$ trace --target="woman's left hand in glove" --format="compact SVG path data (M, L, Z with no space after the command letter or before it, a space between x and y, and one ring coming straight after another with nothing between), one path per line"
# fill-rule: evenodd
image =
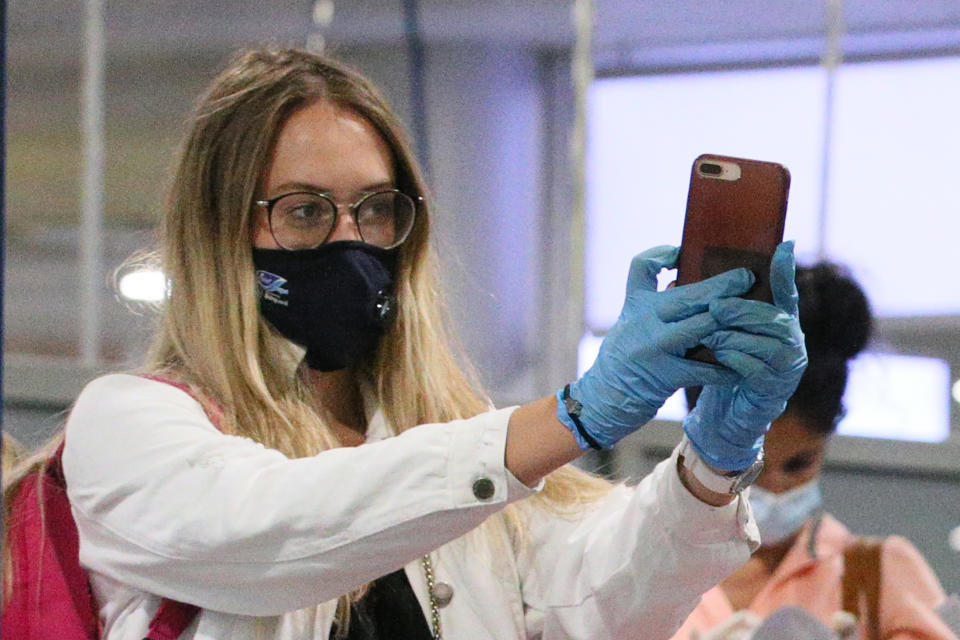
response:
M708 385L704 387L695 407L684 421L684 430L698 453L709 465L724 471L736 471L748 468L757 459L770 423L780 415L798 385L807 363L807 355L798 315L798 297L794 279L795 265L792 240L778 246L771 263L771 286L774 304L728 297L710 302L710 313L722 328L703 339L703 344L711 349L719 362L740 375L740 380L734 385Z

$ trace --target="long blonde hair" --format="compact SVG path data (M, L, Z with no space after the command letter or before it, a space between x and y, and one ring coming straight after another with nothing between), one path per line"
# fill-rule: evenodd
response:
M399 251L396 276L397 313L373 360L361 374L371 379L377 400L396 433L420 424L467 418L490 409L471 368L457 357L445 329L447 323L438 285L436 259L429 240L430 202L420 171L399 122L377 90L359 74L335 61L296 49L251 50L237 55L198 102L181 148L163 222L159 260L169 285L157 332L142 372L175 377L215 402L222 411L221 429L252 438L291 457L306 457L340 445L296 370L302 353L276 334L259 314L252 254L253 212L279 130L294 111L319 99L354 111L371 123L391 149L398 190L422 198L412 232ZM572 507L606 492L607 483L570 467L551 474L539 499L558 508ZM505 516L519 526L515 511Z
M309 456L338 445L295 371L301 354L273 332L259 314L252 258L252 218L260 184L267 169L276 137L289 116L297 109L316 100L326 100L361 115L374 126L392 151L398 190L423 198L411 234L400 248L396 278L398 305L395 321L382 340L368 372L388 422L398 432L420 424L467 418L490 409L470 367L457 359L451 345L438 283L435 254L429 241L430 199L403 129L379 92L362 76L338 62L296 49L266 49L243 52L217 77L197 105L189 133L182 148L163 227L162 265L170 286L160 329L145 366L150 373L170 372L200 388L222 407L227 427L292 456ZM562 493L547 492L565 503Z

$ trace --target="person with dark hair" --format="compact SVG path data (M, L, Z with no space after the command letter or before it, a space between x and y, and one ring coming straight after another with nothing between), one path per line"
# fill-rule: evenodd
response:
M846 553L857 539L845 526L823 511L819 483L827 445L844 413L843 398L848 376L848 362L860 353L869 343L873 327L871 308L862 288L843 267L825 261L809 267L798 267L796 275L801 326L804 331L809 363L783 414L773 422L765 441L765 467L748 496L760 530L761 546L744 565L706 595L672 640L716 640L749 637L750 628L784 607L800 607L827 626L840 626ZM860 637L876 640L956 639L934 610L947 597L932 570L912 544L902 537L889 536L879 546L879 563L869 569L879 571L879 606L871 621L860 615ZM695 406L700 389L687 388L687 406Z

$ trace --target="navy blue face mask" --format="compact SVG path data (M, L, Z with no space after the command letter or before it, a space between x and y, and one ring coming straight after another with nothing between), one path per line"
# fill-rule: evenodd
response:
M372 357L382 335L392 319L396 303L392 292L396 253L358 241L338 241L307 250L253 249L253 256L260 294L260 311L264 318L284 337L306 349L305 361L313 370L334 371L355 365Z

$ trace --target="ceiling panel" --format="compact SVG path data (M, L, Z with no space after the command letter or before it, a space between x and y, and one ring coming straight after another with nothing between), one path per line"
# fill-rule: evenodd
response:
M596 46L669 46L749 40L758 41L796 37L816 37L822 34L823 3L800 0L716 0L708 3L701 0L595 0ZM222 2L110 0L106 8L109 48L114 55L147 51L162 55L191 49L206 50L265 40L301 42L314 28L311 21L312 2L308 0L276 0L268 3L249 0ZM573 41L570 2L554 0L420 0L419 11L423 35L428 42L500 42L512 46L564 47ZM8 51L13 61L57 63L62 57L75 58L75 52L57 42L64 39L80 42L83 3L76 0L45 0L42 12L33 0L8 1ZM895 32L938 29L960 29L960 0L849 0L845 6L847 29L852 33ZM332 41L347 45L400 40L403 34L402 1L354 0L335 2L334 21L322 31Z

